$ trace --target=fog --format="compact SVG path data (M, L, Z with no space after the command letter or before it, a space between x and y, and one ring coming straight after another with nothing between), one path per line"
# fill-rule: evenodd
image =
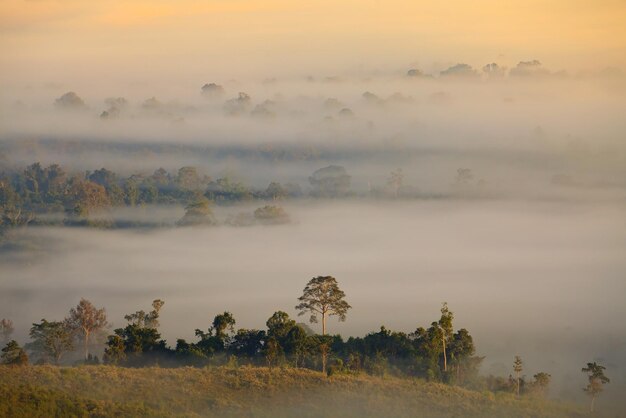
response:
M307 195L310 174L329 164L343 165L351 177L352 197L334 200L295 199L281 202L293 221L288 225L240 227L223 225L229 215L259 207L261 203L214 208L222 226L203 228L174 228L184 211L183 206L116 208L102 216L149 223L164 227L115 230L31 227L9 230L0 253L0 316L14 320L17 340L25 343L30 325L42 318L61 319L82 296L105 308L114 326L122 326L124 314L148 308L154 298L165 300L160 329L171 346L178 337L194 340L194 328L206 329L214 315L228 309L242 328L261 327L276 309L295 315L296 300L309 278L319 275L336 276L352 307L346 323L330 322L331 333L360 336L381 326L409 332L436 320L441 302L447 301L455 314L456 328L466 327L475 338L485 374L508 375L514 354L523 356L527 376L543 370L554 376L553 396L579 400L584 379L579 369L588 361L601 360L612 380L605 397L621 403L618 394L626 388L626 334L623 328L626 261L626 79L620 74L565 75L550 71L491 79L486 75L410 77L401 69L387 74L299 77L265 80L194 80L163 85L13 85L0 96L0 169L17 171L34 162L59 163L74 174L105 167L123 175L150 174L162 166L171 173L189 164L212 178L230 176L261 190L273 181L298 183ZM405 183L418 191L412 199L374 199L371 190L384 186L391 171L401 167ZM458 168L471 168L475 178L463 191L454 183ZM223 86L223 94L206 98L200 88L211 81ZM234 103L240 91L251 99ZM79 98L59 99L72 90Z
M295 222L284 226L185 228L144 231L103 231L74 228L28 229L14 232L20 249L2 254L2 315L15 319L18 339L24 341L30 324L42 318L61 318L83 296L106 308L114 326L124 325L123 314L148 307L153 298L166 300L161 322L163 335L172 345L177 337L194 340L193 329L206 329L214 315L227 309L235 315L239 327L261 327L274 310L284 310L294 317L296 300L310 277L329 274L337 277L352 307L346 323L330 322L331 332L349 336L375 331L380 325L409 332L436 319L441 301L447 301L455 313L456 327L466 327L474 335L480 355L486 356L482 372L507 375L513 354L523 356L529 376L541 370L553 374L555 384L554 395L577 398L583 381L578 369L586 362L598 359L607 365L612 382L606 393L623 390L626 337L623 332L626 256L626 204L557 202L445 200L396 203L326 203L312 202L284 205ZM161 218L178 217L182 213L160 213Z

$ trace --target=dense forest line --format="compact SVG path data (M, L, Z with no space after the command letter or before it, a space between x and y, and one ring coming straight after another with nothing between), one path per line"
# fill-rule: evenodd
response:
M473 338L467 329L454 329L454 313L443 303L439 318L426 327L419 326L411 333L388 330L385 326L362 337L344 337L327 333L327 320L334 316L343 322L351 308L333 276L318 276L308 282L296 308L300 315L309 315L309 323L322 323L322 334L317 334L306 324L297 322L284 311L276 311L266 320L266 329L235 328L236 320L229 311L216 315L207 330L195 329L196 343L178 339L173 347L160 337L159 321L165 301L156 299L150 311L139 310L124 317L128 324L111 332L105 309L96 307L85 298L62 320L51 321L44 319L32 325L29 342L23 348L14 340L9 340L13 330L12 322L4 318L0 323L0 330L6 345L2 350L2 363L13 366L51 364L60 365L103 364L127 367L170 367L259 366L318 370L327 375L368 375L418 378L471 389L513 393L517 396L546 396L552 376L545 372L536 372L530 380L523 374L525 366L520 356L514 356L512 372L509 378L479 375L479 368L484 358L477 355ZM594 362L582 369L589 380L585 390L591 397L591 407L609 380L604 373L605 368Z
M135 174L125 177L105 168L80 174L67 172L58 163L45 167L37 162L21 170L6 170L0 174L0 229L26 225L76 225L106 227L142 226L142 222L126 222L106 217L106 209L147 205L177 205L186 207L186 214L178 221L178 225L214 225L219 223L211 209L212 205L231 205L239 203L260 202L261 206L251 213L241 212L221 222L239 227L255 224L280 224L290 222L290 217L279 203L287 199L310 198L342 198L358 196L351 188L351 177L343 166L332 165L318 169L308 178L309 186L306 190L296 183L271 182L265 189L256 189L228 177L213 179L191 166L182 167L173 175L161 167L149 175ZM384 186L370 188L367 197L386 198L414 198L419 196L417 189L405 184L404 175L400 168L391 172ZM481 187L481 181L476 182L471 169L458 169L454 183L458 190L462 191Z

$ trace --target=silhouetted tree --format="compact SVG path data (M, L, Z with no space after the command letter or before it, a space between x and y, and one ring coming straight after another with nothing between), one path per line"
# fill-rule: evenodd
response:
M331 276L318 276L310 280L304 289L302 296L297 299L301 302L295 308L300 311L298 315L303 315L307 312L311 312L310 323L318 323L317 314L322 315L322 335L326 335L326 322L327 316L338 316L340 321L345 321L347 311L352 307L344 300L345 294L338 286L336 279Z
M610 378L606 377L604 373L605 367L594 362L592 363L587 363L587 367L582 368L582 372L587 373L588 377L588 385L583 389L591 398L590 411L594 413L594 406L596 397L602 392L604 385L610 382Z

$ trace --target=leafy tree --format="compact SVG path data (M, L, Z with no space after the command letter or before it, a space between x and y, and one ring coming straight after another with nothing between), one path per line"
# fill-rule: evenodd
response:
M276 182L271 182L265 191L264 190L264 195L268 198L274 200L279 200L288 196L288 192L280 183Z
M263 351L267 364L270 369L278 362L280 358L283 354L283 350L278 341L275 337L269 337L266 341Z
M178 174L176 179L176 183L183 189L188 190L199 190L203 187L203 182L195 167L186 166L179 169Z
M448 310L448 306L446 302L444 302L441 311L441 317L438 323L438 325L441 331L441 339L443 355L444 367L444 372L447 372L447 354L446 350L448 342L451 340L453 333L453 326L452 322L454 317L452 312Z
M464 374L476 374L479 365L482 360L480 357L473 357L475 353L475 348L472 336L469 333L466 329L460 329L454 334L449 347L449 356L454 361L456 372L456 380L459 384L464 381Z
M201 225L215 225L217 222L211 208L211 203L206 197L201 197L196 200L188 205L187 206L185 215L176 223L180 226Z
M299 365L303 364L306 358L312 354L311 337L309 337L304 329L300 325L296 325L291 328L285 337L283 344L285 352L288 355L293 359L295 368L298 368Z
M82 298L77 306L71 309L66 322L69 328L73 330L78 337L82 339L85 359L89 357L89 349L90 339L93 334L105 329L108 325L105 308L98 309L88 300Z
M122 332L118 333L116 329L116 334L108 336L107 340L103 358L105 363L114 364L120 364L126 360L126 346L124 338L121 336Z
M212 330L215 336L222 339L226 339L228 335L227 334L227 330L234 334L234 327L236 323L234 316L229 312L225 312L218 315L214 319L212 325Z
M7 344L1 351L2 353L0 356L0 363L6 365L14 365L19 366L28 364L28 357L26 353L19 345L15 340L10 340Z
M254 212L254 218L259 222L263 224L267 224L272 225L289 223L290 221L289 215L287 213L282 207L276 206L263 206L265 207L257 208Z
M610 383L610 379L606 377L604 373L605 367L594 362L592 363L587 363L587 367L582 368L582 372L587 373L588 377L588 385L583 389L591 398L590 411L593 412L594 410L594 405L596 397L601 393L603 389L603 385Z
M300 311L298 315L303 315L307 312L311 312L310 323L318 323L318 315L322 315L322 335L326 335L326 320L328 316L338 316L340 321L345 321L347 312L352 307L344 300L345 294L338 286L336 279L331 276L319 276L311 279L304 289L302 296L297 299L301 302L295 308Z
M249 199L251 196L250 192L242 182L235 181L228 177L224 177L208 183L205 195L207 198L217 202L235 202Z
M91 181L74 178L70 182L69 188L67 196L69 200L69 212L74 215L84 217L96 210L110 206L110 200L104 187Z
M0 322L0 334L2 337L2 342L4 343L8 342L11 335L14 331L14 329L13 322L9 319L7 319L3 318Z
M348 194L350 190L351 176L348 175L344 167L333 165L316 170L309 179L310 184L313 186L313 195L323 197L340 197Z
M280 340L285 338L291 329L296 326L296 322L294 320L290 319L288 314L282 311L277 311L266 321L266 325L268 329L267 334L270 337L274 337Z
M516 393L518 397L520 394L520 375L523 369L523 364L522 360L520 356L515 356L513 365L513 369L516 375Z
M233 315L229 311L215 316L211 326L206 333L199 329L194 330L196 335L201 340L196 344L208 355L212 355L216 352L223 352L228 348L231 338L229 334L234 333L236 321Z
M126 363L130 365L134 365L151 364L159 360L160 357L169 354L165 341L161 340L160 334L156 328L145 327L132 323L123 328L115 329L114 335L108 337L107 346L105 350L105 361L108 363Z
M58 365L63 354L74 349L74 332L69 328L65 322L57 321L50 322L44 319L39 323L34 323L30 330L29 335L33 341L27 344L26 348L39 355L42 360L46 361L50 358Z
M250 329L239 329L233 337L228 349L232 353L238 357L244 357L249 359L253 359L262 352L264 342L266 339L266 331Z
M533 376L534 380L532 384L532 387L539 395L544 396L546 395L551 379L551 375L547 373L543 372L539 372Z
M152 303L153 310L146 314L143 310L138 311L132 314L125 315L125 319L132 325L142 328L152 328L156 329L160 325L158 320L160 312L165 302L159 299L155 299Z

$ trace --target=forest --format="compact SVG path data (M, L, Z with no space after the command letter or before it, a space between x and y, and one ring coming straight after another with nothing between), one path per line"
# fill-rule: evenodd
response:
M4 318L0 322L0 332L5 344L1 357L4 367L24 367L31 363L35 365L75 366L96 365L136 368L156 367L165 368L193 367L234 369L265 366L270 372L274 369L306 369L319 372L325 376L355 376L366 375L420 380L465 388L470 390L512 394L516 397L546 398L552 376L546 372L536 371L529 380L524 373L526 368L521 356L514 355L510 376L506 378L479 375L479 367L484 358L477 354L474 340L467 329L454 329L454 314L444 301L438 319L409 333L389 330L385 326L362 337L344 337L327 332L328 320L334 317L345 322L352 307L333 276L316 276L307 283L296 307L300 316L307 316L310 324L322 323L322 334L315 332L308 324L294 320L285 311L276 311L267 320L265 329L236 328L237 321L229 311L217 314L206 330L195 329L197 339L194 343L179 338L173 346L161 338L159 320L164 312L165 301L158 299L153 301L150 311L141 310L125 315L126 326L111 331L105 308L99 308L84 298L61 320L43 320L33 324L29 331L30 341L22 347L10 337L14 330L12 320ZM587 381L584 391L590 396L592 413L596 399L610 379L604 374L605 366L590 361L582 370Z

